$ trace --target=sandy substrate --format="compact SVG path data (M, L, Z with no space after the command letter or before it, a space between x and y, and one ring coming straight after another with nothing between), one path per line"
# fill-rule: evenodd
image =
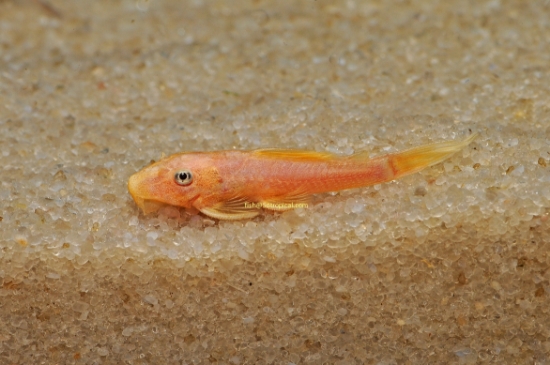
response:
M550 364L550 88L550 4L532 1L432 2L288 1L0 1L0 328L0 364L441 364L445 363ZM474 132L481 134L472 144L446 162L398 181L367 188L316 196L310 207L277 214L267 213L243 222L221 222L170 207L144 217L126 190L127 177L163 155L189 150L251 149L269 147L309 149L345 154L368 150L373 156L432 142L464 138Z

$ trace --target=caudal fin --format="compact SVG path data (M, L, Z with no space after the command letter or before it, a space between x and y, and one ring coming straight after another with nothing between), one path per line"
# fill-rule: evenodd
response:
M475 133L461 141L454 141L430 144L414 148L388 156L389 161L393 168L395 174L394 179L417 172L425 168L439 163L445 160L455 153L461 150L469 144L479 135Z

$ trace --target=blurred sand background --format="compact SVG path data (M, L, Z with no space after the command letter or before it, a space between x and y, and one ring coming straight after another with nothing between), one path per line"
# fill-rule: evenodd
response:
M550 256L550 4L546 1L199 1L60 1L2 0L0 8L0 364L550 364ZM399 181L368 188L317 196L309 209L263 215L247 222L220 222L168 207L148 217L139 213L126 189L127 177L162 155L188 150L249 149L266 147L301 148L345 154L368 150L373 156L435 141L462 139L473 131L481 134L475 142L446 162Z

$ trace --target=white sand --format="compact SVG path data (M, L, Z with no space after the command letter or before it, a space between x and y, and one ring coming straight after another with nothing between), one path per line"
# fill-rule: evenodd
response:
M550 98L549 7L539 2L486 1L474 6L451 0L435 7L431 2L353 2L305 1L286 6L274 1L171 1L81 2L51 0L51 9L34 1L0 1L0 363L153 364L324 364L547 363L550 359L550 270ZM310 207L279 214L267 213L247 222L220 222L170 207L147 217L139 213L126 188L127 177L162 155L189 150L250 149L266 147L299 148L347 154L367 150L374 156L432 142L465 138L471 131L481 134L470 146L442 164L395 182L333 194L318 195Z

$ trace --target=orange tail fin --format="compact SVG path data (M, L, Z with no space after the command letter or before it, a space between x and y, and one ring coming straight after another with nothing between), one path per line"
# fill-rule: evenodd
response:
M477 136L477 132L462 141L454 141L430 144L414 148L388 156L388 159L393 168L395 174L394 179L417 172L425 168L442 162L455 153L461 150L473 141Z

